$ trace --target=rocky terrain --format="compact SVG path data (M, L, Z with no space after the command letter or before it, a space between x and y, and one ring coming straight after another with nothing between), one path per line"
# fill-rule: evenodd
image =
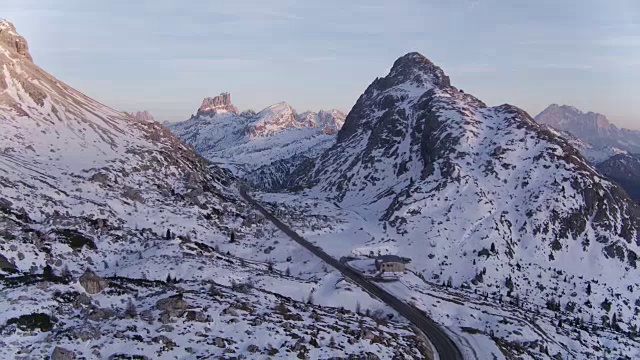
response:
M348 284L343 284L334 272L322 267L318 260L288 242L239 198L232 175L202 158L169 131L150 119L116 111L90 98L57 79L33 63L26 42L8 21L0 22L0 123L0 260L0 309L0 357L21 359L124 358L166 359L181 356L200 358L307 358L356 357L360 358L421 357L421 342L404 321L388 321L394 315L383 305ZM372 311L368 314L354 312L356 303Z
M288 104L281 102L270 106L259 112L247 111L238 114L237 110L230 102L230 95L226 93L218 97L204 99L203 105L191 119L184 122L168 125L170 130L186 143L192 145L197 152L209 160L228 169L256 188L265 189L272 189L280 187L280 183L302 161L318 155L334 143L336 134L344 122L345 115L338 110L298 113Z

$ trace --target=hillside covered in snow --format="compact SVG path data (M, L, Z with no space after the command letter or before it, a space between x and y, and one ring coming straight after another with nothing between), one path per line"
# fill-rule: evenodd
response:
M381 251L411 258L410 266L421 279L483 294L497 301L547 308L573 321L590 323L603 329L636 334L640 301L637 293L640 209L619 187L602 176L567 139L534 121L527 113L511 105L488 107L480 100L455 88L442 70L419 53L410 53L398 59L386 77L376 79L358 100L338 134L337 143L316 159L303 163L287 181L291 189L307 184L298 196L328 207L324 212L319 205L308 207L345 225L339 233L311 234L322 248L339 248L343 256ZM589 334L588 346L583 344L584 329L567 334L558 330L570 347L558 350L565 356L581 358L593 353L590 347L603 339ZM280 200L275 196L268 198L279 207L294 207L303 200ZM606 345L622 354L632 354L622 342ZM511 335L505 337L526 342L527 336ZM350 225L355 221L369 225ZM538 349L528 353L535 357Z
M0 358L107 358L279 358L382 357L421 358L425 346L405 321L389 321L389 309L321 265L319 261L290 243L238 196L235 184L228 172L206 161L161 125L149 119L116 111L90 98L57 79L33 63L26 41L8 21L0 21L0 290ZM372 313L355 312L356 303L371 309Z

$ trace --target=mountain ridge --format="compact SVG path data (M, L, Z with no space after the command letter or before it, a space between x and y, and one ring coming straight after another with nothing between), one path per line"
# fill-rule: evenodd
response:
M236 112L227 112L195 116L186 121L168 125L169 129L186 143L191 145L206 158L218 164L222 164L234 173L258 188L267 189L278 188L281 183L300 162L314 156L331 145L335 140L335 135L342 126L345 115L338 110L298 113L287 103L283 101L269 106L257 113L252 111Z
M572 106L552 104L535 116L536 122L548 125L562 131L566 131L598 148L613 147L634 153L640 153L640 130L635 130L620 128L610 122L605 115L593 112L584 112Z

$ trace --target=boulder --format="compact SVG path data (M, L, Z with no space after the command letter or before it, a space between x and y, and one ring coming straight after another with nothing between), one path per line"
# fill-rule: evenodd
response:
M92 321L96 321L97 322L109 319L115 317L115 313L113 310L106 308L96 308L89 314L88 319Z
M200 311L187 311L186 316L186 320L188 321L203 322L207 322L208 318L206 314Z
M85 290L89 294L96 294L108 287L108 282L100 277L90 270L86 270L84 274L79 278L79 283Z
M55 347L51 355L50 360L73 360L75 359L75 355L73 351L57 346L58 347Z
M156 302L156 308L159 310L168 312L172 315L177 314L182 315L189 308L189 304L183 298L181 294L171 296L167 298L161 299Z
M131 188L127 188L122 194L122 196L130 200L140 203L145 203L146 199L142 196L142 192L140 190Z
M92 175L89 179L89 181L99 183L105 185L109 183L109 177L107 174L100 172Z
M214 340L215 347L216 346L220 348L224 348L226 347L226 343L224 338L218 337L217 336Z

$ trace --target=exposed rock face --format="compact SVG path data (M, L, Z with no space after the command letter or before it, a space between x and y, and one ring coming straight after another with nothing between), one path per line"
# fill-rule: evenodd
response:
M0 19L0 42L4 44L5 48L12 49L19 55L29 60L29 61L33 61L31 54L29 53L28 44L25 38L18 34L14 25L11 23L3 19Z
M108 282L100 277L90 270L86 270L84 274L80 276L79 281L80 285L84 288L87 293L92 294L96 294L108 287Z
M213 116L218 113L225 112L229 112L237 114L238 110L231 102L231 97L230 93L226 92L212 98L204 98L200 107L197 112L196 117L203 116Z
M60 347L55 347L55 348L52 353L50 359L53 360L73 360L75 359L75 355L73 351Z
M640 131L620 128L610 123L606 116L598 113L590 112L584 112L572 106L552 104L534 118L539 123L548 125L559 130L566 131L598 148L612 147L635 153L640 152Z

